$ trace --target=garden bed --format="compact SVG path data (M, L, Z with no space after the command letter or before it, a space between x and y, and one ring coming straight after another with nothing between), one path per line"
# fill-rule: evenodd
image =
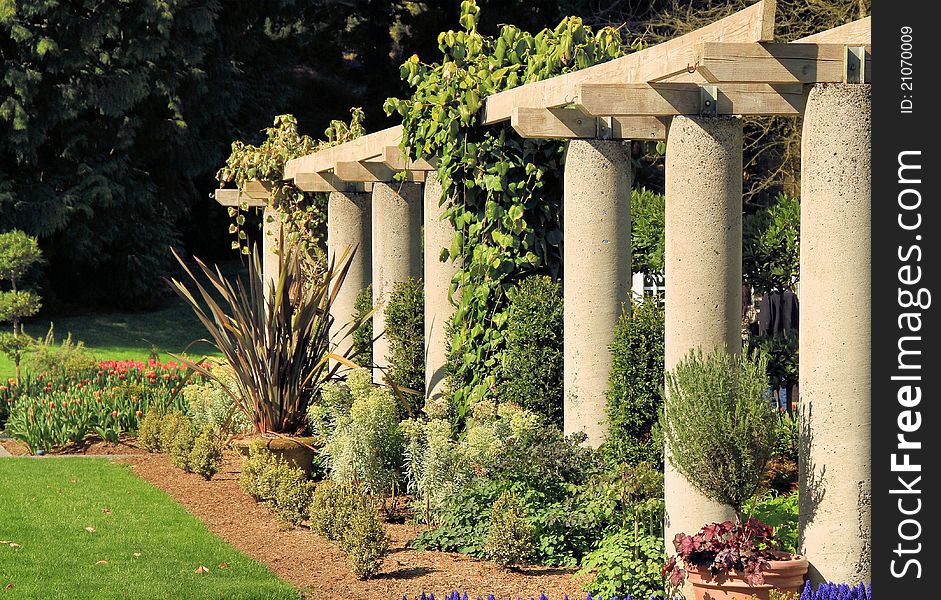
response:
M275 574L302 589L306 597L314 600L332 598L340 591L349 600L371 600L421 596L422 591L440 596L454 590L466 591L471 597L493 594L497 597L538 596L542 591L555 600L566 594L573 598L585 596L572 577L573 570L531 567L515 571L503 570L492 563L478 560L456 553L422 552L409 549L408 545L421 529L413 525L386 524L386 529L392 540L391 549L379 574L373 580L361 581L352 576L345 554L334 544L304 528L291 528L241 490L237 482L242 458L227 451L222 470L210 481L173 467L166 456L157 454L125 459L139 476L168 493L207 525L211 531L254 559L267 565Z
M46 454L50 456L87 455L92 456L116 456L139 455L148 454L147 450L141 447L133 436L122 434L117 444L104 441L96 436L90 436L80 443L57 447ZM0 439L0 445L14 456L27 456L31 455L29 448L24 442L12 439Z

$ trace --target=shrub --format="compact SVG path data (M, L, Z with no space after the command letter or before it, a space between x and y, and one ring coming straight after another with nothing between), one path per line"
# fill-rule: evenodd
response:
M765 359L759 357L756 362L746 355L735 355L721 349L704 356L701 350L694 350L682 360L668 376L669 399L666 403L662 420L664 433L669 447L671 464L708 498L732 506L741 521L743 504L760 488L773 448L775 417L765 397L767 387Z
M170 411L163 416L162 422L159 428L159 445L160 451L170 454L179 429L183 423L188 422L185 415L179 411Z
M223 450L219 432L210 427L203 429L194 441L192 449L187 460L189 470L200 475L206 480L210 480L221 468L223 457Z
M309 406L307 416L308 427L312 435L319 437L322 443L326 442L335 430L338 417L348 415L352 407L353 399L349 384L334 381L326 383L321 390L320 398ZM371 389L371 374L369 369L356 369L349 376L350 380L366 377L370 378L369 386Z
M774 446L772 456L768 465L765 484L769 488L782 494L788 494L796 489L798 482L799 438L799 423L796 417L786 412L779 412L774 431Z
M348 554L354 574L363 580L371 577L381 566L383 558L388 551L389 541L375 506L370 498L353 487L329 481L323 481L316 485L310 503L310 526L312 530L332 541L339 541L344 552Z
M425 383L424 362L424 287L421 279L408 278L395 284L392 289L385 309L385 335L388 339L390 355L389 378L395 385L417 391L423 392ZM408 414L416 414L421 404L409 407Z
M342 535L341 546L350 559L352 572L360 579L367 579L373 576L381 567L385 556L389 550L390 542L376 507L369 502L355 502Z
M663 460L663 445L659 435L657 423L663 407L664 355L664 312L657 299L647 298L641 301L629 300L615 328L615 339L611 346L612 362L607 394L607 410L609 426L609 437L604 446L616 460L635 465L645 461L659 466Z
M257 501L262 501L266 499L266 495L262 488L261 481L263 476L267 473L269 464L273 459L270 453L265 449L260 441L256 441L249 447L248 456L242 464L240 478L239 482L242 489Z
M237 389L231 379L231 371L225 366L220 365L210 368L217 378L194 383L182 387L182 393L190 417L195 427L199 430L214 426L224 435L240 434L249 431L252 425L245 413L238 408L229 393L237 393Z
M506 348L499 368L497 394L501 402L512 402L542 415L551 422L561 426L563 410L563 301L559 284L546 276L532 276L524 279L511 291L506 326Z
M409 454L417 453L418 459L410 456L407 462L414 510L437 528L420 533L413 544L418 548L462 552L483 558L490 525L489 518L494 504L505 490L516 496L529 520L537 526L533 548L533 560L546 565L575 566L597 539L599 533L610 525L613 509L599 502L589 484L599 465L597 454L581 445L585 434L565 437L559 429L535 413L512 405L488 406L481 402L468 422L464 438L458 441L449 439L449 424L444 421L428 421L419 433L411 423L406 429L418 439L408 441Z
M282 462L276 472L276 485L272 502L273 507L280 517L292 524L297 525L309 517L310 504L314 489L314 483L308 480L306 474L299 468L289 466Z
M362 366L371 366L373 363L372 348L373 334L372 319L365 319L362 326L353 332L352 338L354 353L353 358L355 363ZM354 321L362 321L367 314L373 309L372 296L372 286L370 285L359 292L354 302Z
M341 538L346 525L349 521L353 497L352 488L327 480L316 484L310 503L310 526L312 530L332 541L337 541Z
M159 410L150 410L144 416L140 423L138 431L138 440L142 447L153 453L161 451L161 428L164 416Z
M631 207L632 271L654 274L664 273L665 221L664 211L665 205L664 196L642 187L632 190Z
M353 400L349 415L341 415L337 418L334 431L323 450L323 454L330 471L331 478L340 483L362 486L367 493L381 495L391 492L397 481L402 458L402 438L396 401L391 391L364 383L367 370L363 369L351 376L350 390Z
M743 276L746 283L759 291L766 292L792 289L799 279L800 221L800 200L780 193L772 206L745 216L743 220Z
M32 345L29 353L23 358L23 365L26 371L35 375L44 374L48 378L79 378L97 370L98 363L93 354L85 347L83 342L74 343L70 332L58 347L55 343L54 330L51 324L45 338Z
M595 549L584 558L579 576L594 574L594 578L583 588L594 597L603 598L624 597L628 595L641 599L662 597L665 582L662 571L666 558L663 548L663 540L661 536L622 530L604 537Z
M534 554L533 550L535 534L535 528L529 523L517 497L508 492L503 492L493 505L490 517L490 525L484 550L485 554L499 566L508 567L523 563L531 558Z
M183 417L179 422L172 443L169 447L168 451L171 463L187 472L191 472L191 466L189 460L195 444L195 435L193 427L191 423L187 418Z

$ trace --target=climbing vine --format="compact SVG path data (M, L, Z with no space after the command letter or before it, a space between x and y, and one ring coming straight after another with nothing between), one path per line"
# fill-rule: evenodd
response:
M261 181L268 189L268 205L280 211L287 239L316 261L322 250L325 237L327 194L305 192L296 187L293 182L282 179L285 165L288 161L353 139L366 133L363 124L364 114L361 108L352 108L350 123L334 120L326 130L324 140L317 140L298 132L296 117L289 115L275 116L273 126L265 130L266 137L258 147L241 141L233 141L230 157L216 175L221 187L232 182L241 190L251 181ZM233 236L232 248L248 255L247 235L244 229L248 207L244 201L239 207L229 207L229 215L233 220L228 229Z
M508 125L479 127L477 114L485 96L521 85L576 70L621 56L626 50L619 30L607 27L594 32L575 17L566 18L554 29L546 29L534 35L511 25L503 26L495 38L478 32L479 8L473 0L461 2L460 30L439 34L440 63L424 63L414 54L400 68L401 77L414 89L410 99L387 99L385 111L402 117L403 143L417 158L438 156L437 170L444 198L453 198L445 214L457 231L450 248L443 251L442 260L453 260L459 268L452 282L452 297L457 306L450 327L449 385L454 422L459 426L470 406L491 394L498 384L494 374L505 344L508 290L523 276L540 270L557 276L561 265L561 175L565 145L558 141L520 139Z

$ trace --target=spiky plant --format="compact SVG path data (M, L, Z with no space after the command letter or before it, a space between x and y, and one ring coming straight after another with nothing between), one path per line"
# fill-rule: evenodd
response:
M341 256L332 258L317 278L306 279L302 267L302 256L294 247L282 248L279 253L280 273L278 278L268 283L269 296L257 247L250 256L248 280L226 278L216 266L214 270L196 258L196 263L218 297L219 301L175 252L175 256L187 273L198 293L198 298L182 282L172 279L173 287L195 312L209 334L208 342L217 348L231 369L235 390L223 385L240 411L246 415L258 434L303 434L308 406L321 385L334 377L341 366L354 367L348 353L333 354L330 334L333 323L331 308L346 277L354 249L349 249ZM208 378L217 380L217 376L206 366L185 358L179 359ZM344 326L342 334L344 338L354 333L371 313Z

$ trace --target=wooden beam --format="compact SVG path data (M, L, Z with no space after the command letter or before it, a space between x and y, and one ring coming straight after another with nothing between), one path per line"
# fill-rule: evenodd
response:
M308 192L360 192L367 191L365 184L356 182L349 182L343 181L335 177L333 173L302 172L295 175L294 182L297 187L303 191Z
M573 108L533 108L517 107L513 112L511 119L512 126L521 137L527 138L550 139L592 138L597 137L597 118L587 115L581 111ZM655 117L613 117L611 124L611 139L662 140L666 138L666 120Z
M255 200L262 200L267 201L270 196L272 188L274 184L272 182L256 180L251 180L246 183L242 191L249 197Z
M360 161L380 156L386 147L400 145L402 137L402 127L399 125L357 138L345 143L334 146L287 162L284 175L284 179L295 179L298 173L318 173L332 168L337 161Z
M620 58L571 73L528 84L485 97L479 119L483 125L509 120L515 107L549 108L563 106L574 101L576 86L580 83L614 81L625 83L643 83L669 77L683 72L694 64L696 50L700 44L707 41L752 42L771 41L773 37L775 0L763 0L745 9L693 32Z
M391 182L396 181L396 175L402 171L391 168L384 162L372 161L340 161L335 164L334 174L337 179L349 182ZM404 170L406 177L406 181L421 182L425 180L424 171Z
M216 189L213 195L217 203L226 207L237 207L241 206L256 207L263 207L267 205L266 201L252 198L238 189Z
M399 171L405 170L424 171L431 171L436 170L436 165L437 161L435 157L426 158L409 161L405 152L398 146L385 147L381 156L381 161L387 165L392 169Z
M840 82L844 80L845 45L839 44L771 43L764 44L750 43L721 43L707 42L702 44L698 52L696 67L708 82L719 83L752 82L773 84ZM871 48L867 48L866 81L871 81Z
M701 90L697 84L670 83L648 84L583 84L579 86L576 104L586 114L597 116L662 116L700 114ZM803 112L806 102L804 85L774 85L755 83L739 83L718 85L717 114L738 115L796 116Z
M838 44L845 45L871 45L871 16L869 16L850 23L827 30L796 40L794 43Z

